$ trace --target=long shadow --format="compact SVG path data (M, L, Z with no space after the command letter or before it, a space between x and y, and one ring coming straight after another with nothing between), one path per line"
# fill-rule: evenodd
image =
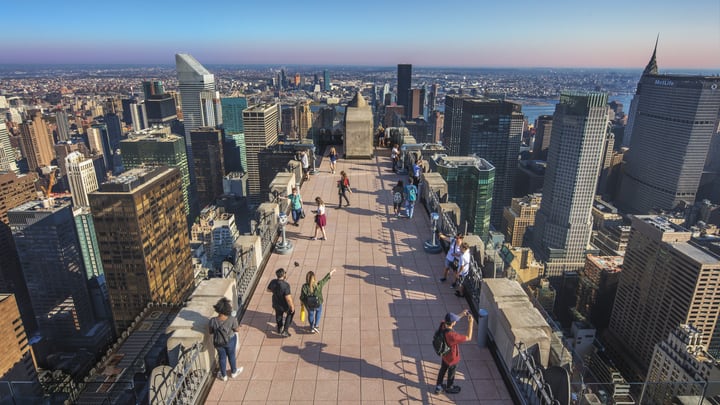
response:
M417 398L410 395L404 387L418 388L422 394L425 384L418 383L407 380L404 376L388 371L361 358L357 358L329 353L322 350L327 347L327 344L318 342L305 342L304 347L286 345L282 346L282 350L291 354L296 354L302 359L310 364L315 364L327 370L337 373L342 371L359 377L372 378L380 378L400 384L397 388L399 391L408 396L407 400L401 400L400 403L408 401L421 401L426 402L428 398ZM396 367L404 369L403 365L406 361L401 360L394 363Z

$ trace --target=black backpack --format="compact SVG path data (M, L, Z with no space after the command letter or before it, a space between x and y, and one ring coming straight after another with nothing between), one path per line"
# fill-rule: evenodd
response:
M230 332L228 327L227 329L227 320L221 324L218 322L217 318L213 318L211 322L212 322L213 334L213 344L215 348L227 346L230 340Z
M448 329L439 328L435 333L433 337L433 346L435 351L437 355L441 356L445 356L451 351L451 347L447 344L445 336L446 332L447 334Z
M317 296L313 294L314 295L310 295L306 296L305 300L305 304L307 308L311 310L314 309L318 308L320 305L319 300Z

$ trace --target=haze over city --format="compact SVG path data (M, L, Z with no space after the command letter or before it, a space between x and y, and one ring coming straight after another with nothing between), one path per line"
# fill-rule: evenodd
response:
M390 2L371 0L362 3L318 2L217 2L201 10L191 2L142 2L134 0L115 5L80 0L68 5L45 1L35 2L31 10L20 1L3 4L3 41L0 47L2 63L19 64L91 63L172 64L175 52L189 52L206 64L289 64L390 65L403 61L419 66L499 67L592 67L637 68L644 65L658 34L658 59L664 70L683 69L717 70L720 66L720 2L711 0L692 1L683 4L667 1L640 1L600 5L570 1L538 2L528 1L471 3L457 0L443 1Z

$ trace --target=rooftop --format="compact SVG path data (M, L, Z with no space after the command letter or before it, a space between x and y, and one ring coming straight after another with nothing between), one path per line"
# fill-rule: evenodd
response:
M338 160L337 171L346 171L353 185L349 208L336 209L338 175L331 174L327 157L318 162L319 173L302 185L302 194L307 211L315 208L314 197L319 196L328 201L327 228L328 241L312 240L314 225L310 218L301 221L299 227L289 226L285 231L294 248L290 255L270 255L256 290L240 323L238 365L245 368L239 377L228 382L215 379L205 404L249 403L328 403L441 403L458 402L511 405L513 401L490 351L472 342L461 344L461 360L457 370L456 383L462 387L461 393L454 395L432 394L440 364L431 344L433 334L446 312L460 313L469 303L455 296L450 284L438 282L443 266L444 255L426 253L422 245L430 236L428 215L415 215L413 219L393 216L391 188L404 177L391 173L389 151L380 151L373 160ZM322 277L334 267L338 271L323 289L324 302L319 334L309 333L306 322L300 322L299 304L290 337L282 339L277 335L270 294L264 290L280 266L288 270L288 278L296 304L307 271L311 270ZM461 321L456 329L465 334L467 324Z

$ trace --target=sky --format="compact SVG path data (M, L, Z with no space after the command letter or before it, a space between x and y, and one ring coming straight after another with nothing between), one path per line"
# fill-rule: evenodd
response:
M0 8L0 64L107 63L142 64L174 64L174 53L187 52L204 64L293 64L389 66L404 62L419 66L494 67L582 67L643 68L651 55L655 40L659 34L657 57L660 70L681 69L720 70L720 0L689 0L684 2L661 0L636 0L603 2L583 0L520 0L508 1L454 0L432 1L423 0L297 1L217 0L213 1L155 0L88 1L84 0L47 1L1 0Z

